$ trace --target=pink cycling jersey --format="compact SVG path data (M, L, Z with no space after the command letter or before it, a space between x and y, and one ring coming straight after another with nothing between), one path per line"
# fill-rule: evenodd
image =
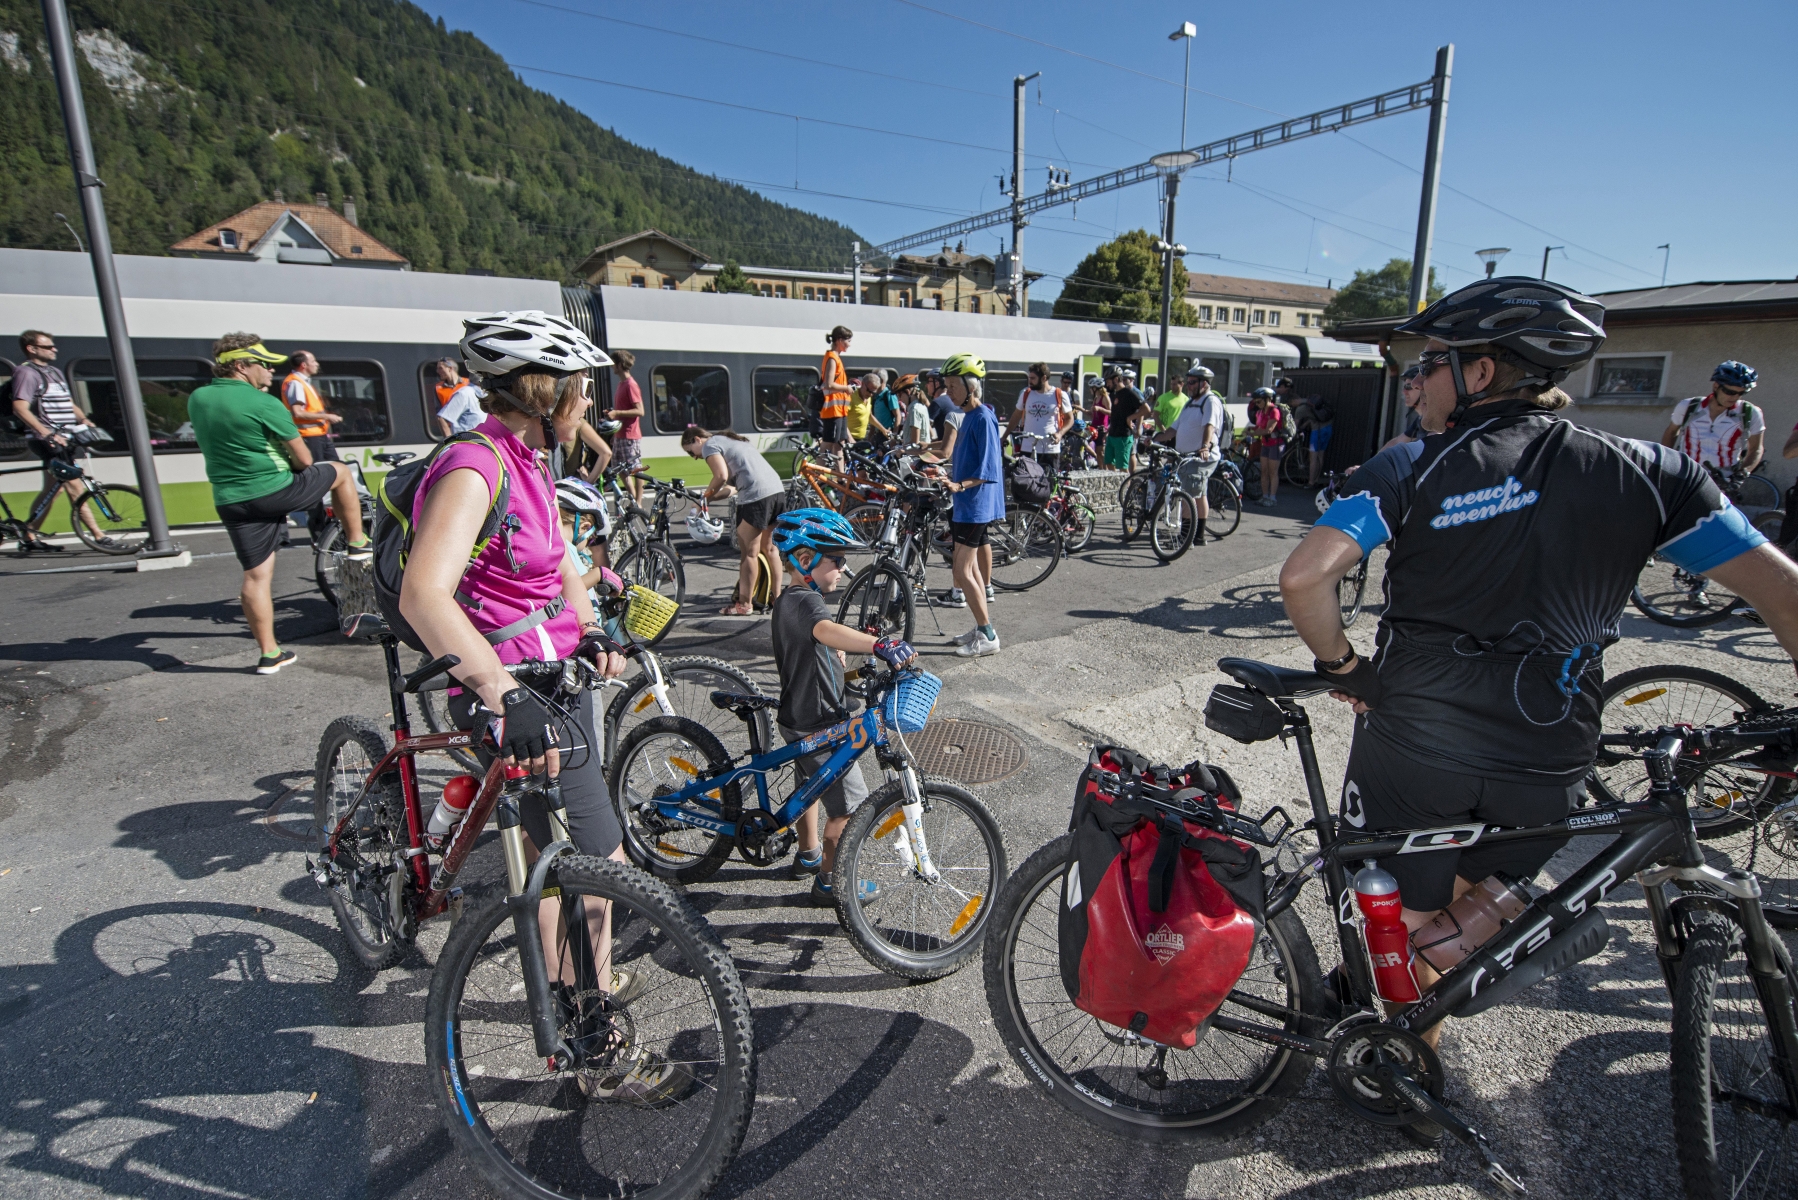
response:
M510 490L508 508L521 526L510 534L510 559L505 533L496 534L464 575L458 592L476 601L479 607L462 606L476 629L484 634L510 624L546 606L563 594L562 565L565 553L551 484L540 453L531 449L491 415L474 430L489 437L503 457ZM579 620L573 608L565 608L558 615L494 647L502 663L566 658L579 642ZM481 474L491 496L500 478L495 455L484 445L473 441L450 447L433 463L417 493L413 517L416 526L430 488L448 471L467 468Z

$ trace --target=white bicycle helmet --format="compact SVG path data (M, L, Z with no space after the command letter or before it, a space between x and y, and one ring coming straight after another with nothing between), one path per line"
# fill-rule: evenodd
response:
M459 345L464 363L471 375L502 376L524 367L535 366L566 373L612 365L610 358L582 331L566 320L537 310L499 313L464 321L465 334Z
M557 481L555 491L558 506L576 516L577 536L584 518L594 533L587 536L607 537L611 531L611 516L603 497L592 484L574 477L566 477Z
M724 522L711 516L701 502L696 501L689 505L686 515L686 524L689 537L697 543L705 545L715 544L722 540L726 532Z

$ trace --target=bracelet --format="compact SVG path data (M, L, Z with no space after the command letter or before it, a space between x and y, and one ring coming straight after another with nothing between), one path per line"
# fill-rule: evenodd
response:
M1318 672L1335 672L1346 666L1356 658L1356 652L1352 646L1350 650L1338 659L1327 662L1319 661L1315 664Z

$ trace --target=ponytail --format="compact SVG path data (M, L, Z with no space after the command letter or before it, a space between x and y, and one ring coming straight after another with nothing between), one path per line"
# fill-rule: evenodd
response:
M747 438L728 428L715 431L709 431L697 425L688 425L681 435L680 444L683 449L689 446L707 441L716 436L722 436L738 442L748 442Z

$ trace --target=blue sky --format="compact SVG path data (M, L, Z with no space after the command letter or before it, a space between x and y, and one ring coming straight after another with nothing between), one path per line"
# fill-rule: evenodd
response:
M1000 206L998 175L1010 166L1012 76L1043 71L1029 87L1027 192L1042 191L1050 162L1081 178L1138 162L1179 142L1182 47L1166 38L1184 19L1195 23L1187 144L1197 144L1428 78L1437 45L1456 44L1434 263L1449 286L1477 276L1476 247L1512 246L1499 271L1537 274L1545 245L1556 245L1549 276L1592 292L1656 285L1671 242L1668 282L1797 276L1798 78L1789 61L1798 40L1798 4L1636 2L1233 6L1040 0L1027 6L986 0L793 0L762 4L593 0L423 0L452 27L472 31L519 68L522 79L562 98L624 136L707 173L756 184L766 196L836 218L878 242ZM1427 116L1423 111L1240 157L1231 172L1195 171L1181 193L1177 238L1195 252L1190 269L1322 284L1412 253ZM1046 299L1088 251L1117 232L1157 223L1157 192L1147 184L1046 213L1025 235L1026 265L1052 274L1033 294ZM565 77L572 74L796 115L768 115ZM1008 226L971 235L968 249L997 252Z

